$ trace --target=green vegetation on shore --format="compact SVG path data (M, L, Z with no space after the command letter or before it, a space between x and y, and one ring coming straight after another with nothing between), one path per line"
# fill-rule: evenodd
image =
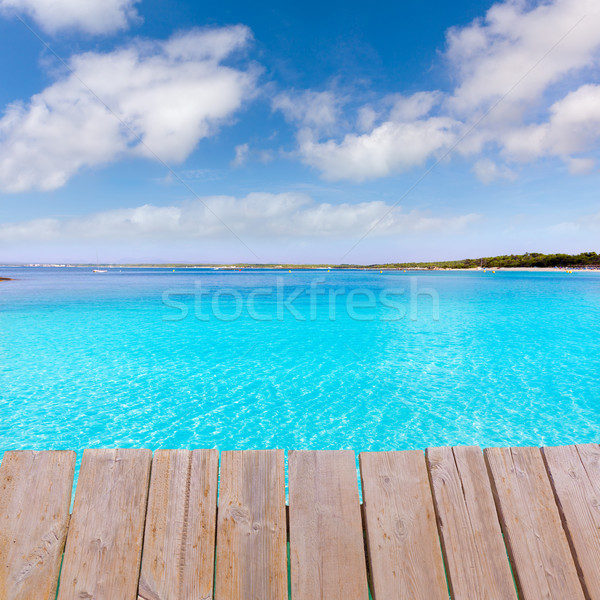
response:
M452 261L409 263L401 263L389 266L411 268L417 267L426 268L446 268L465 269L481 267L486 268L544 268L593 267L600 267L600 256L594 252L586 252L575 255L559 254L526 253L522 255L507 255Z

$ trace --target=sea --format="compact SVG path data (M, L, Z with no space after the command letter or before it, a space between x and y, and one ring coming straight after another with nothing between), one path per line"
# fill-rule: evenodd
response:
M305 270L271 269L109 268L102 274L85 267L0 267L0 276L14 279L0 282L0 453L17 449L74 449L107 447L256 449L261 448L308 449L400 450L462 444L488 446L554 445L600 441L600 272L408 271L333 269Z

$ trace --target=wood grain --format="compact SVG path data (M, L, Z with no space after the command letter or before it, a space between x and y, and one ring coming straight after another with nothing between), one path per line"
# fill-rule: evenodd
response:
M448 600L448 592L427 469L423 451L404 451L400 452L373 452L359 454L369 564L374 600L396 600L410 598L414 600Z
M290 451L288 460L289 478L289 501L291 578L293 600L368 600L368 591L362 527L354 451Z
M124 449L84 450L65 551L58 600L136 600L137 593L152 454L150 450Z
M0 598L8 600L54 600L69 518L69 513L76 456L74 452L66 451L13 451L5 453L0 468Z
M573 559L539 448L493 448L485 450L484 454L493 485L494 495L520 595L525 600L553 599L558 600L583 600L584 596Z
M548 447L542 449L565 529L580 569L587 595L592 600L600 600L600 447L596 444L559 447Z
M439 528L448 570L448 577L453 600L516 600L517 596L496 510L491 486L481 450L477 447L440 447L428 449L426 454L429 468Z
M157 450L153 458L138 595L138 600L204 600L212 597L214 578L214 562L217 502L218 470L218 450Z
M280 450L248 451L222 452L221 465L217 535L217 550L215 600L287 600L287 547L286 532L284 451Z

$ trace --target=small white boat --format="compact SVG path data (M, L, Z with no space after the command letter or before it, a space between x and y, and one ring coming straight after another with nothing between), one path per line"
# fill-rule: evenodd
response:
M100 269L99 264L98 254L96 251L96 260L97 268L92 270L95 273L105 273L108 271L105 269Z

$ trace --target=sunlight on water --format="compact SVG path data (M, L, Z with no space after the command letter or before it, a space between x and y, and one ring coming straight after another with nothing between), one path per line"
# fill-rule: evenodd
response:
M588 273L502 273L462 272L422 273L341 271L321 272L129 270L95 274L83 269L11 269L12 282L1 282L0 296L0 450L127 446L158 448L295 448L372 450L417 448L450 444L507 445L548 445L599 440L600 434L598 341L600 337L600 274Z

